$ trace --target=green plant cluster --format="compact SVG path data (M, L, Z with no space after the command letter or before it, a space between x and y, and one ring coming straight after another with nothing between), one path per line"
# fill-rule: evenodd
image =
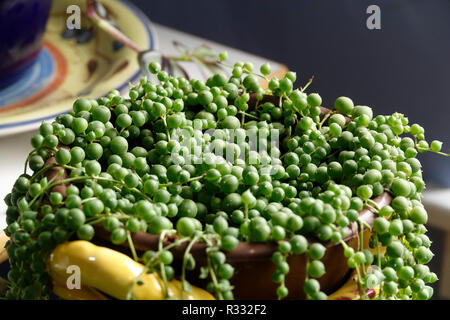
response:
M184 292L190 291L185 271L196 269L196 262L190 251L194 243L201 242L207 245L207 265L201 267L201 278L209 279L207 289L219 299L233 299L233 266L227 262L225 253L234 250L241 241L279 243L272 259L275 269L271 280L278 284L277 294L280 300L290 295L284 281L290 270L288 256L306 254L307 262L304 290L309 299L327 299L318 281L326 272L323 260L328 242L342 245L350 267L356 270L362 299L368 298L367 289L380 288L377 299L429 299L433 292L429 285L438 279L426 265L433 257L426 231L427 213L421 203L421 193L425 187L417 154L426 151L440 152L442 144L438 141L426 142L423 128L417 124L409 125L407 117L398 113L374 116L371 108L354 104L349 97L337 97L332 111L325 114L321 108L322 100L319 94L305 92L310 82L301 88L295 88L296 73L290 71L281 79L266 79L272 69L265 63L256 74L251 63L234 63L230 77L216 73L206 81L172 77L153 62L149 67L160 83L151 83L145 77L131 87L128 99L115 90L97 100L82 98L76 100L70 113L59 115L53 123L44 122L31 140L33 148L25 165L25 173L18 178L11 193L6 197L8 226L6 232L11 238L7 245L10 263L8 299L32 299L47 298L51 288L45 261L55 246L70 239L93 240L99 223L109 232L112 245L129 244L134 259L145 264L149 272L158 272L165 282L173 277L182 278ZM138 231L159 235L159 247L146 252L136 252L131 235ZM354 223L359 224L361 244L365 230L371 229L370 248L353 249L343 240ZM174 273L172 247L188 243L183 259L181 275ZM372 227L358 217L363 207L371 209L377 217ZM393 196L392 204L380 207L373 199L386 191ZM166 235L177 235L178 239L168 247L162 245ZM265 138L253 143L246 138L249 132ZM268 80L268 89L261 88L259 79ZM180 129L190 137L181 140L177 134ZM48 173L55 168L61 169L51 179ZM222 53L219 60L225 65L226 54ZM65 186L65 194L58 191L57 186ZM231 160L226 155L229 150L233 151ZM200 148L200 153L192 152L195 147Z

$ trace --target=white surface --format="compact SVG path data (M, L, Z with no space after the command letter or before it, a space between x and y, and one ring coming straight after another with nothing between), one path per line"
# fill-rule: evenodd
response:
M30 142L30 137L38 131L34 130L29 132L21 133L0 138L0 230L6 228L5 214L6 206L3 200L6 195L11 191L13 184L19 175L23 172L23 168L27 155L32 149ZM258 70L260 65L268 61L266 59L237 50L203 39L162 26L158 24L154 24L158 37L161 52L168 55L179 55L179 53L172 45L172 40L177 40L191 49L201 44L206 44L218 52L228 50L229 62L233 63L237 61L250 62L254 64L256 70ZM275 62L269 61L273 71L277 70L281 65Z
M180 55L179 51L173 46L172 41L175 40L186 46L190 50L202 44L206 44L217 52L226 51L228 52L228 59L227 64L232 64L237 61L246 62L252 62L254 65L254 70L258 71L260 66L265 63L268 62L268 59L251 54L232 48L223 45L212 41L203 39L186 33L159 25L154 23L158 38L160 42L160 49L163 54L168 55ZM270 60L269 62L272 67L272 72L280 68L281 64ZM202 76L199 71L197 74L193 74L194 79ZM189 67L189 74L191 74L192 69Z
M16 126L0 129L0 138L15 135L37 129L40 125L40 122L36 121L28 124ZM53 121L54 117L53 119L47 120L49 121Z
M441 230L448 232L450 232L450 188L431 188L424 191L422 201L428 213L429 219L428 224Z
M6 205L3 200L6 195L10 192L15 181L19 175L23 173L25 160L32 147L31 148L30 141L31 137L35 132L33 131L0 138L0 229L4 229L6 225L5 218Z

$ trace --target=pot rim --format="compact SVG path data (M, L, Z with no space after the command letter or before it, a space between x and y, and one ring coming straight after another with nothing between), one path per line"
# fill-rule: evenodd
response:
M265 242L254 242L240 241L236 248L226 253L227 257L231 261L248 261L258 259L265 259L273 254L277 249L277 245L275 241ZM154 250L158 247L159 235L150 234L142 231L138 231L132 235L133 244L136 249L141 251ZM372 227L375 215L369 208L365 207L358 213L361 220ZM372 200L380 207L387 205L392 201L392 196L386 191ZM359 228L356 222L353 222L346 235L343 239L346 242L359 236ZM206 244L202 242L196 242L191 249L191 253L195 256L205 256ZM163 242L163 247L171 244L176 240L181 238L176 235L166 236ZM106 240L109 239L109 233L104 229L102 225L98 225L100 239ZM188 243L183 243L173 249L174 253L183 253ZM341 244L328 241L326 242L321 242L327 249ZM320 241L309 235L306 236L310 244L313 240ZM126 242L121 245L129 248L129 244Z

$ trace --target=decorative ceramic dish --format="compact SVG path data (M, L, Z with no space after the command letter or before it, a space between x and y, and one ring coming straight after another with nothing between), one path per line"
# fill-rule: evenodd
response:
M97 97L104 95L113 88L122 91L127 89L130 82L137 80L140 75L140 71L136 53L130 49L117 44L111 37L102 31L90 26L88 20L83 13L81 18L82 29L72 33L65 30L67 16L66 10L69 5L79 4L84 13L85 1L60 0L54 1L43 42L43 47L34 65L16 82L0 90L0 136L26 131L36 128L44 120L50 120L60 113L67 112L72 106L74 99L84 96ZM119 29L142 48L157 49L158 45L156 33L147 17L133 5L127 1L109 0L102 0L101 4Z

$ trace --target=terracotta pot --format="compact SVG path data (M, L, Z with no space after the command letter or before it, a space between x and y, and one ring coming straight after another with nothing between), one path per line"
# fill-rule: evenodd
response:
M227 260L235 269L234 275L230 282L234 287L234 295L236 299L277 299L276 292L277 285L270 279L276 267L271 260L272 255L277 249L276 243L256 243L240 242L234 250L227 253ZM347 280L350 270L347 264L347 259L344 255L342 245L328 242L323 244L327 247L325 256L321 260L325 266L326 272L324 276L318 279L324 292L329 294L335 291ZM306 262L305 255L291 255L287 260L290 266L290 271L286 277L286 285L289 291L288 299L305 299L303 288ZM206 265L205 243L197 243L192 247L191 252L196 261L196 269L187 273L187 278L190 283L205 288L206 282L198 278L200 267ZM158 236L139 231L132 236L135 248L140 251L157 250L158 244ZM110 245L110 234L99 225L96 231L96 243L108 246L125 253L130 254L127 242L122 247ZM344 240L348 245L356 250L359 248L359 237L357 225L353 222ZM180 274L182 257L188 244L184 243L172 250L175 260L175 268ZM393 199L388 193L384 193L373 200L380 206L388 205ZM374 215L369 209L365 208L360 213L360 218L369 224L373 225ZM177 237L173 236L165 238L164 246L173 242ZM313 237L308 239L312 241Z

